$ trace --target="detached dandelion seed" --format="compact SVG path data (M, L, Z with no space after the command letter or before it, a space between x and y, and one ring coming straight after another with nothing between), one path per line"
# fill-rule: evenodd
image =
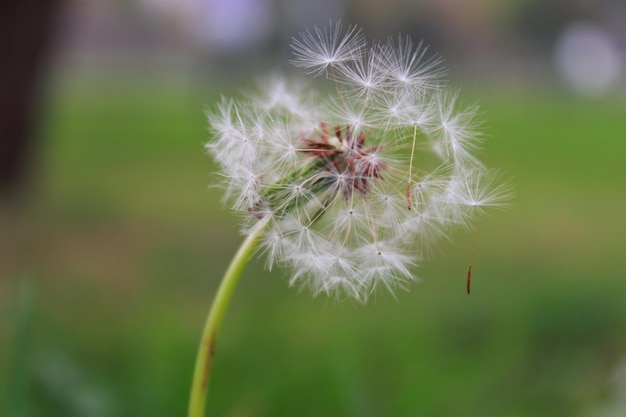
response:
M456 89L451 92L440 78L444 71L438 56L429 56L424 45L403 37L369 45L359 28L336 23L327 28L313 28L292 41L293 64L313 76L324 76L335 88L313 92L274 75L259 94L241 102L224 98L208 116L214 138L206 147L220 167L226 198L244 220L243 230L247 237L220 286L206 325L194 377L189 416L202 416L208 372L207 360L226 307L242 270L258 245L266 257L269 268L280 264L290 271L289 285L309 288L314 295L322 294L364 302L380 288L393 294L415 279L413 270L431 251L433 246L457 226L474 228L472 254L466 280L469 294L476 233L476 218L485 208L505 206L512 193L509 184L499 182L497 173L486 168L474 154L483 142L475 123L476 107L460 108Z

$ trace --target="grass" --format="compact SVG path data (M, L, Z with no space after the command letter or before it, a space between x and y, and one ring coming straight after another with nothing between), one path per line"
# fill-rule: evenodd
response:
M626 103L612 100L585 102L553 93L476 90L466 96L480 99L489 140L483 155L489 166L501 166L514 180L517 197L512 210L494 213L480 222L471 297L464 293L464 276L471 245L471 233L462 232L418 273L424 280L394 299L382 294L366 306L343 304L288 288L284 271L264 272L261 261L251 265L237 290L218 343L207 414L233 416L580 416L597 415L619 405L613 376L626 354L626 308L623 303L626 223L623 219L623 164ZM216 93L206 86L169 87L142 82L64 85L53 91L43 131L36 193L20 210L1 211L0 260L0 375L7 375L17 354L18 310L16 299L19 277L28 275L34 290L27 363L27 415L56 416L184 416L199 333L219 279L240 241L236 218L220 205L220 191L206 187L214 181L213 166L201 147L208 137L202 109L216 99ZM0 391L5 393L14 381L3 378ZM0 396L0 410L8 410L10 400Z

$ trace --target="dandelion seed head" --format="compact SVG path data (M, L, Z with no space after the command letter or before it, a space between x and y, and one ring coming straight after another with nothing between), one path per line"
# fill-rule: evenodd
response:
M335 23L326 28L313 28L292 41L293 64L313 76L325 76L333 88L315 90L274 75L261 85L261 91L242 102L224 98L208 116L213 138L206 147L220 166L226 198L244 218L244 232L260 222L267 226L261 245L269 269L279 263L291 270L289 285L308 288L316 295L323 294L365 302L380 287L394 294L414 279L414 267L430 256L439 241L448 239L450 230L468 225L474 214L488 208L505 206L511 195L510 185L499 181L499 173L485 168L476 155L483 141L476 122L476 107L464 108L458 104L458 90L449 91L442 79L441 58L429 55L423 43L414 44L408 37L389 38L386 43L368 43L358 28Z

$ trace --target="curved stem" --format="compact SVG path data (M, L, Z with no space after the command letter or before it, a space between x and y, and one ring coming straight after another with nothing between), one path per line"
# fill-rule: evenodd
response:
M203 417L208 385L216 338L224 318L226 310L240 277L257 245L259 239L265 228L265 223L258 223L241 245L239 249L228 268L223 278L216 294L203 331L195 366L191 390L188 417Z

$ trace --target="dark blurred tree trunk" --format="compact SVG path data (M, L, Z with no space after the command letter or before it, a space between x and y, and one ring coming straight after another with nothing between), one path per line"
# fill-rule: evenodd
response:
M23 184L30 165L38 107L41 80L43 75L47 56L51 46L53 24L62 0L6 0L0 7L0 198L18 192Z

